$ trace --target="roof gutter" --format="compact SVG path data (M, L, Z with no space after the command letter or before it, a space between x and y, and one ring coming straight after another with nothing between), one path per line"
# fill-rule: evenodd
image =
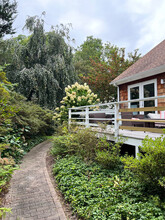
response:
M113 80L110 84L116 86L130 82L141 79L151 76L152 76L165 72L165 65L161 65L161 66L145 71L137 73L137 74L127 77L126 77L122 79L117 80Z

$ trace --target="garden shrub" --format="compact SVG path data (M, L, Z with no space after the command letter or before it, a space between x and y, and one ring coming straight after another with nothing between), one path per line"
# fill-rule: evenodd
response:
M139 159L131 157L127 157L122 160L125 164L125 168L130 170L135 173L139 181L146 185L147 187L148 188L154 190L152 191L158 190L159 192L160 188L164 191L164 196L165 194L165 189L164 185L165 175L165 138L162 136L154 139L147 137L142 141L142 145L140 148Z
M36 135L51 135L54 131L54 124L52 120L53 115L52 111L47 109L43 109L38 105L35 104L31 102L27 102L25 97L22 96L15 92L11 93L10 103L14 108L18 109L18 111L14 117L12 117L12 123L17 129L19 128L23 129L24 133L24 136L30 137ZM24 128L28 128L28 130L26 129Z
M71 154L75 154L80 156L85 160L92 160L95 158L96 146L98 142L98 140L94 132L93 132L89 129L79 129L74 133L69 133L63 136L57 136L53 138L53 147L51 151L54 156L61 155Z
M13 173L15 169L16 169L18 168L13 165L15 164L14 161L13 162L12 158L1 158L0 156L0 208L1 206L0 211L0 219L3 216L5 216L6 212L10 212L11 210L11 209L3 207L2 208L2 203L1 199L6 191L7 191L9 180L10 180Z
M122 142L115 143L111 143L107 141L105 137L103 138L99 138L98 140L96 133L89 128L74 128L71 133L69 133L65 125L62 129L60 128L60 135L53 138L53 147L51 151L54 156L58 156L59 155L63 156L69 154L75 154L82 157L84 160L88 160L88 161L92 160L94 161L95 160L104 167L113 169L117 167L121 164L120 155L120 150Z
M56 156L61 155L59 156L63 155L67 155L65 154L69 153L68 147L67 144L68 140L70 136L71 135L65 135L63 136L58 136L57 138L57 136L53 138L53 146L51 150L51 154L56 157Z
M120 164L121 166L120 151L122 142L115 142L117 143L108 142L106 139L106 137L102 138L101 137L99 141L98 142L97 147L96 156L95 160L101 165L106 168L113 169L119 167Z
M69 86L65 88L66 96L62 99L61 104L62 104L60 108L58 107L57 106L56 111L53 118L55 121L59 121L61 123L66 120L68 119L68 108L76 107L81 106L90 105L98 103L100 101L97 96L97 94L92 93L92 92L87 84L81 85L77 82L71 86Z

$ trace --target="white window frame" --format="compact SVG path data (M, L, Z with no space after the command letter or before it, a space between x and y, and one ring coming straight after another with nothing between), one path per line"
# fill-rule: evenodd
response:
M149 84L154 83L155 95L156 97L157 95L157 79L153 79L153 80L144 81L139 83L132 84L128 86L128 101L132 100L130 98L130 89L138 86L139 88L139 99L143 99L144 97L144 93L143 89L144 87L142 86ZM144 106L144 101L140 101L139 104L139 108L145 107ZM155 99L155 107L157 107L157 99ZM128 108L130 108L130 101L128 104ZM143 114L142 112L139 113Z

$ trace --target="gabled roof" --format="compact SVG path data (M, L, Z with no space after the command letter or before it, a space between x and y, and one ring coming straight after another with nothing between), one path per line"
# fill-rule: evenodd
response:
M112 84L118 85L122 84L136 80L150 76L152 76L160 73L165 72L165 40L164 40L160 43L149 52L132 65L126 70L117 77L110 83Z

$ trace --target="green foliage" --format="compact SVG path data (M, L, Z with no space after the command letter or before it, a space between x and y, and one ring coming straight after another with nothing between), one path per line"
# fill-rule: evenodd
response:
M9 104L10 94L8 88L7 90L7 85L11 85L10 84L7 80L5 72L3 72L3 68L5 67L0 66L0 136L3 135L5 135L6 132L10 130L9 125L11 122L11 118L14 117L14 116L17 111L14 107Z
M96 161L104 167L107 168L114 169L120 166L121 165L120 154L120 150L122 142L114 143L107 142L106 138L104 138L98 139L95 132L94 132L89 129L78 129L76 127L73 133L67 133L67 131L64 135L56 136L53 139L53 147L51 150L52 155L56 156L61 155L59 156L64 156L68 154L73 154L77 155L87 161L92 161L90 160Z
M10 180L13 173L17 168L12 166L13 165L4 165L1 163L2 161L1 157L0 159L0 208L1 206L0 211L0 218L3 217L5 217L6 212L11 212L11 209L9 208L2 207L1 200L1 195L7 190L7 186L9 181ZM8 162L10 161L6 159L8 158L5 158L7 163Z
M53 146L51 150L51 154L56 157L59 156L63 156L69 153L68 145L68 141L69 142L71 138L70 139L70 135L66 135L62 136L57 136L53 138Z
M14 92L12 92L11 95L10 101L10 105L14 107L18 111L12 119L11 119L13 124L16 129L20 129L20 127L23 131L23 135L26 137L31 137L39 134L40 135L51 135L54 131L54 127L52 119L54 113L50 110L41 108L40 106L31 102L27 102L25 97Z
M26 97L28 101L33 101L41 106L46 108L53 109L57 106L64 95L64 88L68 85L72 84L75 80L75 76L74 69L72 61L72 49L66 41L65 39L68 38L69 28L62 25L58 27L51 29L51 31L46 33L44 29L44 21L42 17L35 16L33 17L29 17L26 21L25 27L31 34L30 36L26 37L22 35L5 41L4 49L7 49L6 56L2 59L6 63L12 64L6 68L8 79L13 83L17 83L16 91L19 92Z
M17 5L16 1L10 2L10 0L1 0L0 5L0 13L1 17L0 28L0 38L1 38L6 34L11 34L15 33L15 31L12 27L13 22L15 18L15 16L17 12L16 7L17 9Z
M158 137L154 140L151 138L147 137L143 140L143 144L140 148L139 159L130 157L122 159L125 164L125 168L129 169L136 174L137 177L139 181L146 185L148 189L151 189L152 191L156 191L160 193L159 190L161 190L161 192L160 196L163 196L163 193L165 193L164 181L165 179L165 162L164 164L165 158L165 139L162 135L162 137Z
M26 143L25 142L22 137L23 136L21 136L23 132L19 129L18 128L16 133L16 130L13 131L9 133L4 136L1 136L0 138L0 142L5 143L7 144L5 145L9 145L5 148L7 149L4 149L2 153L2 157L10 157L14 158L17 163L18 163L25 153L23 149L22 150L22 146Z
M95 163L88 165L81 160L77 157L73 156L68 156L61 159L56 160L53 171L59 188L63 193L65 198L70 204L74 211L78 214L79 218L92 220L95 219L107 220L108 219L116 220L137 219L153 220L157 219L162 220L165 218L165 205L158 197L154 196L150 196L145 193L144 189L141 184L137 182L133 174L129 172L121 171L115 171L104 169Z
M83 75L87 75L90 71L91 67L90 59L97 60L95 59L100 59L103 53L103 45L102 40L98 38L94 38L93 36L88 36L85 42L77 48L74 57L74 64L76 73L81 76L83 73Z
M4 208L0 208L0 218L3 217L7 216L6 215L6 213L11 213L11 208L7 208L3 207Z
M98 103L100 100L98 99L96 94L92 93L92 92L87 84L81 85L77 82L71 86L69 86L65 88L66 96L62 99L61 104L63 104L59 109L57 106L53 119L60 121L61 123L66 120L68 119L68 108L82 106L94 104Z
M126 58L125 48L120 48L116 46L110 44L109 42L105 44L99 39L91 37L87 37L86 41L78 48L74 56L74 61L76 73L78 73L80 78L83 83L85 82L89 85L93 92L97 94L101 101L113 101L116 97L116 88L112 85L108 84L121 73L138 60L141 54L138 54L138 50L135 50L134 53L128 53Z
M27 140L26 143L26 145L23 145L22 148L25 152L29 152L33 147L43 142L49 138L46 136L38 136L37 134L37 136Z
M53 138L53 148L51 149L51 153L55 156L61 155L63 156L69 154L75 154L80 156L85 160L89 160L94 159L95 155L96 146L98 142L98 140L94 132L92 132L88 129L77 130L75 133L63 135L64 136L57 136Z
M106 168L113 169L119 167L119 165L121 165L120 153L121 145L123 143L116 142L118 143L113 143L107 142L106 137L105 138L101 138L98 142L97 147L96 156L95 160L104 167Z

